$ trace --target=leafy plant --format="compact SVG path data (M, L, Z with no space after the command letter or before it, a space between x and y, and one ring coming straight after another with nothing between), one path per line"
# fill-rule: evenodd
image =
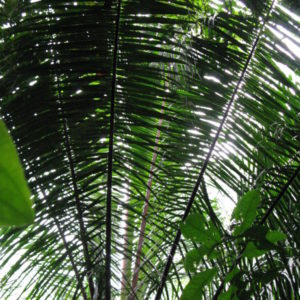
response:
M257 212L257 208L261 202L261 198L260 193L256 190L251 190L240 198L232 214L232 218L237 222L231 236L227 232L222 238L219 231L214 227L209 225L205 227L206 221L201 214L194 214L189 216L181 226L181 230L184 237L200 244L200 247L192 250L187 253L184 263L186 270L194 273L188 285L186 286L180 299L207 299L207 291L206 287L211 284L216 274L221 274L223 270L230 270L228 274L220 280L222 288L214 295L214 299L245 299L245 297L249 299L256 294L255 284L259 283L261 288L276 278L281 276L281 270L273 268L264 272L245 269L240 263L242 258L248 258L247 264L253 265L253 259L265 255L270 251L275 249L280 252L284 252L285 248L276 244L282 242L287 238L286 235L278 231L270 231L266 226L260 225L253 225ZM201 262L215 259L219 260L218 268L215 268L197 272ZM221 249L231 249L226 251L226 259L222 261L222 251ZM221 292L226 285L227 291ZM232 244L229 248L228 243Z

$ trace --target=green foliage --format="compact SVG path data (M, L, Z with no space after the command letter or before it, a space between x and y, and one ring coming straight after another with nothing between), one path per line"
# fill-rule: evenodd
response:
M199 214L193 214L188 217L188 218L180 227L183 235L187 238L188 238L196 242L202 243L205 247L210 248L215 245L221 241L221 237L216 227L210 222L206 225L205 223L205 219Z
M224 280L225 283L227 283L231 281L238 276L242 275L241 274L241 271L236 267L234 267L233 270L230 271L226 276Z
M284 241L287 237L284 233L277 231L269 231L266 235L266 239L272 243L276 243L280 241Z
M0 226L8 226L12 225L21 226L26 225L34 221L34 212L32 208L32 203L30 199L30 193L16 149L3 121L0 119L0 151L1 155L0 160L0 208L1 206L0 215Z
M181 239L172 258L161 300L179 299L188 279L184 267L194 273L217 268L218 272L204 289L206 299L210 299L233 266L237 266L239 272L225 284L223 291L242 299L249 299L249 292L257 298L296 299L300 284L300 273L296 263L300 258L299 212L300 182L297 173L299 166L299 74L300 66L297 54L289 45L298 45L299 21L289 10L296 12L296 1L277 0L269 14L272 1L230 0L122 0L120 14L117 9L117 1L102 0L52 1L9 0L0 2L0 116L13 134L35 203L35 223L23 230L12 227L0 227L0 299L7 299L16 294L16 299L94 299L93 288L99 291L98 299L105 299L103 291L111 278L111 297L126 299L133 291L138 299L155 298L182 216L186 216L186 205L191 196L196 195L190 213L199 216L182 223L182 231L192 239ZM256 189L261 195L256 211L252 208L259 200L242 201L234 219L232 232L223 221L228 201L241 197L248 189ZM267 254L251 259L242 256L241 251L250 243ZM134 264L141 252L137 289L132 291ZM271 272L282 273L264 285L256 275ZM107 199L110 174L112 178L111 203ZM202 168L203 177L198 189L195 184ZM115 112L111 113L112 93L115 93ZM120 19L118 39L116 35L116 19ZM270 210L266 222L260 224L261 218ZM144 240L139 252L137 241L141 236ZM110 259L112 270L106 270L105 262ZM108 168L108 158L113 157L112 169ZM111 204L111 215L106 213L107 203ZM112 149L109 144L111 132L114 136ZM112 233L111 240L106 240L110 228ZM285 233L286 239L273 232ZM120 273L124 286L120 288ZM144 235L140 229L144 223ZM116 81L111 77L116 72Z
M250 243L247 243L245 250L244 250L242 255L245 257L250 258L250 259L264 255L266 252L266 251L258 249L253 242L248 242Z
M214 277L217 273L217 269L215 268L213 269L209 269L197 274L195 274L188 284L184 290L182 295L180 299L183 300L188 300L192 299L199 300L205 299L202 295L202 291L204 287L212 281Z
M181 228L182 234L187 238L201 242L201 238L205 238L205 228L205 221L201 215L197 214L191 214L187 219L184 224L182 224L180 228Z
M219 297L218 299L221 300L238 300L240 299L236 296L237 288L237 287L233 285L231 285L227 291L222 293Z
M234 229L232 236L225 235L222 239L219 232L212 226L205 226L205 220L201 214L191 214L181 226L182 233L186 238L201 244L200 248L193 249L187 253L184 261L184 265L187 271L196 272L200 263L204 259L221 259L221 253L215 248L227 240L234 244L234 248L231 248L232 253L228 252L227 254L231 259L227 259L220 264L218 268L194 274L188 285L184 288L182 299L197 299L208 298L203 290L204 286L209 284L215 275L220 272L220 268L232 264L236 264L243 257L249 259L250 263L254 258L258 258L266 254L270 250L278 249L281 251L284 249L275 244L286 239L286 235L278 231L270 231L266 226L258 225L253 225L257 213L257 209L261 199L260 193L256 190L251 190L241 197L233 211L232 216L235 220L240 222ZM252 279L250 281L250 290L246 290L247 283L243 278L244 272L236 266L223 278L224 284L229 284L228 290L221 293L220 299L238 299L251 296L255 291L252 284L257 283L264 285L276 278L281 273L273 269L266 272L257 271L250 275ZM239 257L236 257L236 248L240 252ZM206 275L209 279L206 281L201 281ZM218 238L208 238L210 236Z
M261 201L259 192L255 190L252 190L247 193L241 198L239 200L232 214L232 219L234 219L238 222L240 223L238 227L237 226L234 232L234 235L238 235L241 234L250 227L255 219L257 211L257 208Z
M184 260L184 264L187 271L195 271L197 266L204 256L210 259L215 258L219 256L218 252L214 249L221 241L221 236L217 228L210 222L206 222L206 221L201 214L191 214L184 223L180 226L182 234L186 238L201 244L200 248L194 249L188 252Z
M208 259L213 259L218 257L219 255L218 251L214 250L213 247L201 246L199 247L201 248L194 249L188 252L184 260L184 265L186 270L188 271L195 272L197 267L202 259L203 259L205 255Z

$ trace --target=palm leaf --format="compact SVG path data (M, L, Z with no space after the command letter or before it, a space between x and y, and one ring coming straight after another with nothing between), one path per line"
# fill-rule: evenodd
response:
M161 0L83 1L44 1L1 2L0 78L1 116L8 125L18 149L35 202L36 218L34 224L24 228L1 228L1 268L6 273L1 279L1 298L28 299L70 299L151 298L175 299L179 298L190 274L185 273L182 261L192 244L180 238L179 223L192 211L209 217L220 232L227 233L219 212L226 203L213 197L214 189L232 201L253 187L261 188L263 198L257 220L263 220L271 230L280 228L288 237L283 251L262 256L251 265L244 259L238 263L252 274L274 268L282 273L262 287L261 293L271 293L279 299L288 298L299 290L299 274L295 263L288 263L299 258L298 218L299 206L299 113L299 58L289 45L299 46L299 24L289 11L297 6L297 1L275 3L271 11L271 1L210 1L165 1ZM214 296L229 270L220 260L202 260L200 269L211 269L217 266L221 273L213 280L207 295L208 300ZM221 260L233 263L237 257L228 257L234 246L225 241ZM135 259L140 259L136 286L132 285ZM259 294L259 282L254 286ZM146 202L147 214L142 212ZM159 126L160 138L156 139Z

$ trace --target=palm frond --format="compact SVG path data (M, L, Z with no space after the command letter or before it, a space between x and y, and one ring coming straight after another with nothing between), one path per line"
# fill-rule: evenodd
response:
M225 235L231 231L221 218L226 206L252 188L260 189L263 200L258 212L257 223L261 220L271 229L283 231L287 237L283 251L274 251L250 263L243 258L238 264L247 271L249 278L276 269L279 275L261 288L256 283L256 297L294 298L300 286L296 261L299 257L299 175L299 56L292 48L299 49L299 23L291 11L298 14L297 1L234 1L155 0L91 1L30 1L24 0L11 7L9 1L0 1L0 66L1 116L7 124L16 144L34 197L36 216L35 223L25 228L1 228L0 268L6 273L0 278L0 297L18 299L152 299L179 299L191 274L185 271L182 261L193 244L180 238L179 224L191 212L200 213L208 219ZM229 255L238 249L229 241L224 241L221 260L202 260L200 270L217 266L220 271L207 291L208 300L214 296L235 259ZM147 214L143 211L146 202Z

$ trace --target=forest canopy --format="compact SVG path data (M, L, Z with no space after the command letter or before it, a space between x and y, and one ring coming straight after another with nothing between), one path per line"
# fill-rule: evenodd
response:
M0 299L94 299L119 299L123 300L144 299L299 299L300 217L299 195L300 189L300 5L299 0L239 0L101 0L97 1L31 0L0 0L0 285Z

